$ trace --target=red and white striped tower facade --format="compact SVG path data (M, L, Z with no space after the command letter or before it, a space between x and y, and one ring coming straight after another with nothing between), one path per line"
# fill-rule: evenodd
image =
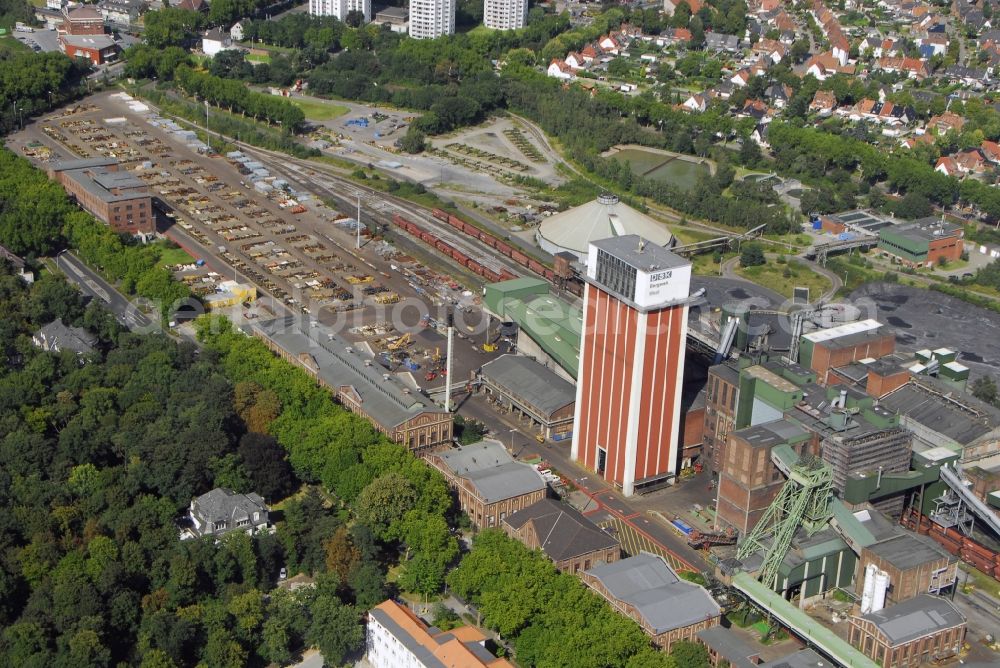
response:
M683 258L634 234L595 241L589 247L583 310L583 322L572 447L572 458L611 482L628 497L645 487L669 481L677 472L681 397L692 264Z

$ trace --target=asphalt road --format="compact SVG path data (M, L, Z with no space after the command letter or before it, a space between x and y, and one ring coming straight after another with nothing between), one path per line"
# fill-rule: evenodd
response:
M151 333L160 330L160 323L152 320L145 315L120 292L70 252L66 251L56 256L56 264L65 274L69 280L79 286L84 294L101 302L125 326L132 331L142 333Z

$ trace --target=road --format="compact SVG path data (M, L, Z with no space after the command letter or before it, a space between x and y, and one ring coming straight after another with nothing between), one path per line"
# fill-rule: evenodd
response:
M80 287L81 291L88 296L101 302L125 326L133 332L150 333L160 330L160 324L146 316L120 292L69 251L65 251L56 257L56 265L64 272L68 279Z

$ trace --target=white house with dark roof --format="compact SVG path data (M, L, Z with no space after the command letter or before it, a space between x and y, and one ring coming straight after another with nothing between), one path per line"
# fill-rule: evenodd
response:
M32 339L35 346L47 352L59 352L66 350L74 352L78 355L85 355L93 352L98 341L96 337L83 328L66 326L60 318L42 327L33 335Z
M193 499L186 518L189 524L182 533L182 538L198 538L206 536L219 536L235 531L243 531L251 535L270 530L269 512L263 498L255 493L242 494L226 488L215 488L209 492Z

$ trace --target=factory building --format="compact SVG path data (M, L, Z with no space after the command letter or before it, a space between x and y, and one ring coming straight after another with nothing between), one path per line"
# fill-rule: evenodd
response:
M451 414L439 408L415 389L388 374L383 374L370 356L357 351L347 342L331 334L320 334L317 328L302 327L291 316L255 323L245 328L248 333L260 339L276 354L302 369L315 378L318 384L330 390L344 407L367 420L382 434L413 451L422 452L451 443L453 423Z
M964 641L966 629L966 620L952 602L944 598L923 594L903 602L875 612L850 617L849 642L884 668L914 668L934 661L947 659L958 654Z
M155 216L152 209L151 195L144 182L125 171L120 171L117 158L89 158L87 159L59 161L49 166L49 176L60 183L71 197L84 209L117 232L132 234L155 234Z
M730 434L718 483L717 518L721 525L734 528L742 534L748 533L761 519L765 511L775 499L787 479L772 462L772 449L780 445L789 445L796 454L808 453L815 454L815 447L809 433L799 425L785 420L776 420L767 423L738 430Z
M485 440L459 448L434 452L427 456L427 462L443 474L449 485L458 497L459 505L476 527L483 528L497 527L508 516L545 498L547 493L547 484L535 468L528 464L516 461L499 441Z
M691 263L675 254L634 234L590 243L583 308L584 318L571 457L619 488L627 496L668 483L677 473L680 438L680 414L686 343Z
M894 353L895 337L893 332L875 320L869 319L836 326L803 335L799 345L799 364L815 371L817 375L817 382L822 385L826 385L832 368L844 366L863 359L876 359Z
M601 564L618 561L622 555L619 542L570 505L546 498L531 505L509 516L501 522L501 526L507 535L519 541L531 550L541 549L560 571L575 574Z
M517 325L518 331L516 349L518 353L535 359L567 380L574 381L579 370L579 359L582 324L582 310L550 295L550 283L542 279L519 278L487 285L485 289L484 302L485 309L492 317L504 322L511 322Z
M915 268L936 266L942 262L959 261L964 249L964 231L961 225L947 223L942 219L931 217L903 225L888 226L879 230L878 249L880 253L905 266Z
M862 548L860 553L859 572L863 572L870 566L886 575L888 587L884 594L886 605L892 605L915 597L925 592L937 593L952 586L957 580L957 557L949 554L933 542L930 538L896 530L891 536ZM859 577L854 588L859 596L863 593L864 579Z
M575 386L531 358L506 354L482 366L480 374L483 390L489 398L507 410L515 412L520 419L530 421L524 429L525 435L535 432L543 438L561 441L571 437L574 417Z
M642 552L634 556L611 563L596 566L582 573L580 577L585 584L609 602L613 609L637 622L655 645L668 653L673 643L683 640L695 641L696 633L720 625L721 609L706 589L696 584L683 581L661 556Z

